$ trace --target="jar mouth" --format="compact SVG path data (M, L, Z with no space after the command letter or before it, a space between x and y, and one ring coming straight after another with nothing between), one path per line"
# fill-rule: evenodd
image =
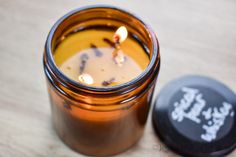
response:
M152 69L159 61L159 44L155 34L151 27L145 23L138 17L132 13L128 12L124 10L113 6L107 5L91 5L93 6L88 6L79 8L72 11L63 16L55 23L50 31L46 41L45 48L45 55L46 59L48 62L48 66L44 65L47 71L46 70L46 75L48 75L48 72L53 74L53 76L57 76L57 80L58 78L62 84L68 87L71 86L75 89L80 89L93 92L109 92L118 91L122 89L126 89L133 86L138 82L142 80L151 73ZM92 9L110 9L118 11L127 14L131 17L140 22L144 28L145 28L152 43L152 48L149 50L152 52L152 56L148 65L144 71L137 77L128 82L113 86L107 87L99 87L87 86L78 82L75 81L70 78L63 73L56 64L53 56L52 43L55 33L60 25L67 19L81 11L91 10ZM133 89L131 88L127 89L129 90L129 91ZM155 69L159 70L159 67ZM127 90L125 91L128 92Z

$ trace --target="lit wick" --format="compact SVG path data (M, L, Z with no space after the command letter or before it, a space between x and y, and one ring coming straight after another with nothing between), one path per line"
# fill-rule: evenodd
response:
M83 74L82 74L78 76L78 80L82 83L90 85L94 83L94 81L91 75L85 73Z
M124 42L128 35L128 32L125 26L122 26L118 28L115 33L113 37L113 41L117 44L119 44L123 42L123 40Z
M113 53L114 60L115 62L118 66L122 66L123 62L125 61L125 57L123 53L120 49L120 44L127 38L128 34L128 32L125 26L122 26L118 28L115 33L113 37L113 40L115 44L115 49Z

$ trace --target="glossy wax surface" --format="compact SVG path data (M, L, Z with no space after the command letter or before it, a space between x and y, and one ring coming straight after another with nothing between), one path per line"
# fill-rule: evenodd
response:
M56 63L62 72L70 78L76 81L81 83L78 78L78 76L85 73L90 75L95 82L89 86L95 86L99 87L104 86L103 82L105 81L109 82L109 86L119 85L129 81L139 76L145 69L149 63L149 58L147 54L144 50L142 46L133 38L129 35L125 41L120 44L120 50L124 55L124 61L121 66L117 65L117 64L114 60L114 52L116 49L112 44L112 40L115 30L100 28L93 28L80 31L67 36L61 41L55 50L54 57ZM83 57L86 60L82 71L81 68ZM106 41L109 39L110 43Z

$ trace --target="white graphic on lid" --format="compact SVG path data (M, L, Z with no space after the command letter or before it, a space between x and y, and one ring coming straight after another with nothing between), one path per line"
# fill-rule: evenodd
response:
M202 124L202 128L205 132L206 133L200 135L201 139L207 142L211 142L217 138L217 134L221 127L224 125L226 117L229 116L234 117L234 113L232 105L226 102L222 102L222 107L216 108L218 107L210 107L205 110L202 109L207 106L206 102L203 98L202 92L201 94L198 89L191 88L187 87L183 87L181 90L184 94L182 98L179 102L174 102L174 109L171 114L172 119L180 123L181 122L186 118L196 123L196 124L200 124L202 123L200 118L198 117L203 116L204 118L207 122L207 124Z
M230 115L232 117L234 117L234 112L232 111Z
M205 117L205 119L213 119L209 121L208 120L208 125L205 124L201 127L205 130L205 134L202 134L201 137L204 140L208 142L210 142L215 139L216 139L217 135L218 132L221 127L222 125L223 127L226 117L230 114L231 108L232 110L232 105L226 102L223 102L223 106L218 109L219 108L214 107L212 111L212 108L210 108L205 112L204 110L203 114ZM231 114L233 113L232 111Z
M185 87L184 86L181 90L185 93L183 97L180 101L181 102L175 102L174 105L175 108L173 112L172 111L172 116L173 120L178 120L176 121L180 122L185 118L187 118L197 123L201 123L201 121L198 117L201 113L202 109L205 107L206 103L206 101L202 99L202 94L196 89L189 88ZM192 104L195 100L195 102L192 106ZM188 112L185 110L189 110ZM189 107L193 106L192 108ZM190 108L190 110L188 109Z

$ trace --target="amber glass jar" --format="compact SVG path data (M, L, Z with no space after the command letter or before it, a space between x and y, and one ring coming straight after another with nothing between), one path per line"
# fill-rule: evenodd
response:
M123 10L108 6L94 6L76 9L62 17L52 28L48 36L45 47L45 51L43 61L51 104L52 118L55 129L61 139L74 150L88 155L99 156L109 156L123 151L129 148L139 140L143 133L149 110L153 92L160 66L159 48L157 39L154 33L148 25L132 14ZM124 24L128 29L145 49L150 59L150 63L143 73L129 82L115 86L107 87L103 88L86 86L72 80L62 73L56 65L53 56L54 50L63 38L67 35L77 30L96 25L110 27L112 26L117 27Z

